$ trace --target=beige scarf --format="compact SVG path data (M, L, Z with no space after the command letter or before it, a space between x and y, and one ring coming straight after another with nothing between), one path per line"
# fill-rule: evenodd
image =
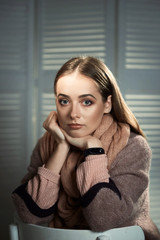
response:
M83 159L84 160L82 151L74 148L70 151L61 171L61 186L59 194L58 206L58 210L55 216L53 221L50 225L51 227L62 228L67 228L86 229L87 225L84 219L80 203L80 194L77 188L76 179L76 169ZM93 133L93 137L94 136L101 140L104 149L108 159L108 169L110 169L112 163L116 157L119 152L125 147L128 141L130 134L130 129L129 125L123 123L119 123L115 122L110 114L105 114L100 125L97 130ZM49 156L53 152L54 148L54 142L52 138L48 132L44 137L42 142L41 151L41 156L45 163Z

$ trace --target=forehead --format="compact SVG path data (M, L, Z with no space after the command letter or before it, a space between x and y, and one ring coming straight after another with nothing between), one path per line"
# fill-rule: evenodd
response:
M65 75L59 78L56 85L56 91L57 93L61 92L66 93L77 93L82 94L88 92L88 91L91 92L99 93L100 94L98 86L96 82L91 78L79 73L80 72L76 71L70 74L66 75Z

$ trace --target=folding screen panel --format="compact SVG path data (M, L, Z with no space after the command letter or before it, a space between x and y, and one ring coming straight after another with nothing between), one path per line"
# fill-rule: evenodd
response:
M114 1L107 1L101 0L97 2L96 0L78 1L71 0L67 1L63 0L59 1L45 0L47 1L40 1L41 3L39 7L39 38L39 57L38 88L39 102L38 131L39 137L42 133L42 123L51 110L55 110L53 95L53 84L55 75L57 71L64 62L72 57L80 55L89 55L98 57L107 62L111 68L113 67L114 53L111 49L114 49L114 19L115 9Z
M29 153L28 131L32 132L31 117L32 106L31 101L32 97L31 93L32 89L31 85L33 80L32 76L33 54L33 33L32 29L33 23L33 16L32 12L33 10L32 1L26 0L16 0L12 1L8 0L0 1L0 55L1 53L0 62L0 166L1 164L0 172L0 179L1 197L0 201L1 209L1 239L7 239L6 233L8 232L8 228L7 224L11 221L13 214L13 210L11 207L11 191L18 185L21 178L26 170L26 164ZM30 136L30 144L32 141L32 136Z
M119 31L118 35L119 37L118 47L119 51L118 60L118 77L122 91L126 100L138 119L140 124L146 135L153 152L152 160L150 188L151 210L151 214L154 220L160 229L160 189L159 185L160 181L160 0L137 0L133 1L129 0L124 0L119 2L119 23L118 27Z

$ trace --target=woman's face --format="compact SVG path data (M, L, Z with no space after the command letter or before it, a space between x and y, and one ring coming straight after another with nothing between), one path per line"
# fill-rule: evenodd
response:
M67 75L63 75L63 76L59 78L56 87L56 101L58 121L61 128L65 130L70 136L75 137L81 137L89 135L93 133L97 128L100 124L104 113L110 112L111 108L111 97L109 96L106 102L103 101L100 93L98 87L93 79L84 75L80 74L76 69L73 73Z

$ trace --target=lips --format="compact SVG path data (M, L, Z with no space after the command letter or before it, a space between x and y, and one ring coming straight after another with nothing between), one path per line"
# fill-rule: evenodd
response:
M79 124L68 124L69 128L70 128L74 130L79 129L83 127L83 125Z

